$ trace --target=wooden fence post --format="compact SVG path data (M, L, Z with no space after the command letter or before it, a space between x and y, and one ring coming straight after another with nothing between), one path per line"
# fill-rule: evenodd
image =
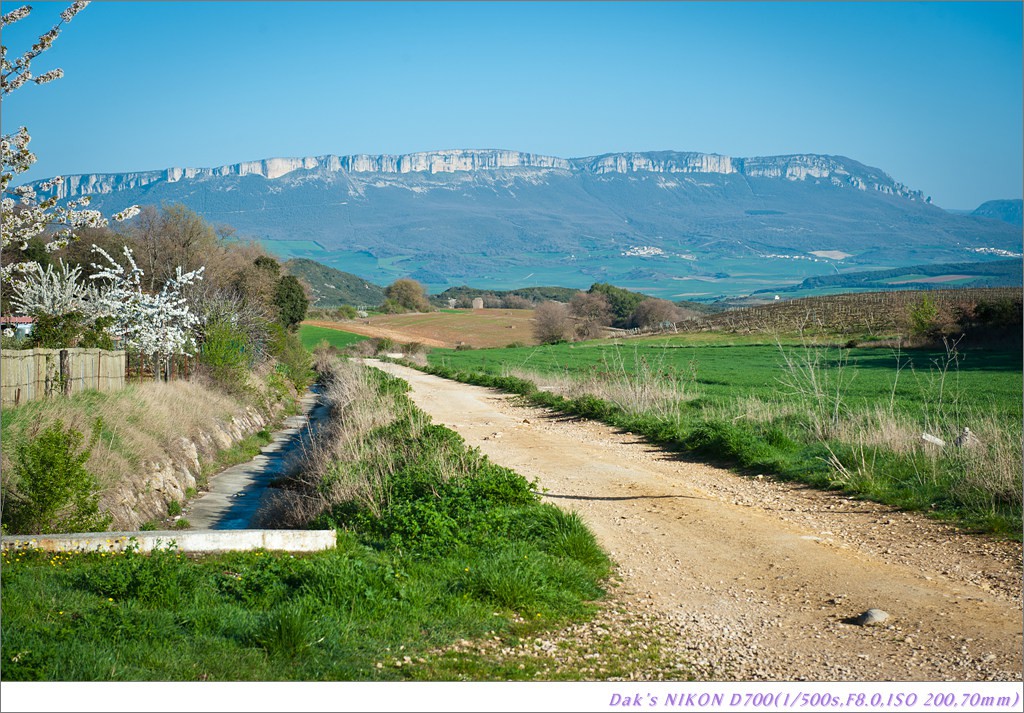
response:
M46 354L45 357L44 396L48 398L53 395L55 370L52 361L52 354Z
M71 396L72 384L70 362L70 355L68 349L61 349L59 355L59 366L60 382L62 389L63 396Z

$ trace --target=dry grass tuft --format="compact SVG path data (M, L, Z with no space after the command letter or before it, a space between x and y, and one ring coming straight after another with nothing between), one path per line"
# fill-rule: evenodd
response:
M568 372L559 375L543 374L520 368L506 368L502 374L532 381L540 389L571 398L592 396L613 404L632 416L650 415L676 422L680 417L679 404L695 399L699 395L693 386L693 374L681 375L656 360L652 363L639 354L634 354L634 364L627 366L620 352L616 351L613 356L605 361L602 369L584 373Z
M389 478L393 456L388 445L368 436L373 430L392 423L397 417L395 399L378 388L367 367L348 360L334 358L321 364L320 372L325 382L325 397L332 408L332 419L323 426L304 453L302 469L260 512L258 521L269 527L302 527L335 503L354 500L378 515L391 497L385 485ZM415 412L411 415L416 435L426 423L426 416ZM374 467L354 471L345 464L373 462Z

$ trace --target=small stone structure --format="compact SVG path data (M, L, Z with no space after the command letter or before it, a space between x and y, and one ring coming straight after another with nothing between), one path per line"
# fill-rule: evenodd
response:
M483 300L481 297L477 297L472 300L472 309L484 309L484 304Z

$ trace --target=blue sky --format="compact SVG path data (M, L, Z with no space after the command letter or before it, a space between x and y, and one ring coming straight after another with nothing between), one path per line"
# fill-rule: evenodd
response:
M51 49L33 64L34 73L61 66L66 78L44 86L27 86L3 100L2 131L28 125L39 161L27 177L160 169L172 166L213 166L275 156L407 152L451 148L504 148L570 157L629 150L707 151L742 157L804 152L845 155L881 169L947 208L972 208L987 199L1022 196L1022 3L520 2L95 2L74 19ZM5 30L3 42L16 54L55 22L65 3L34 2L31 17ZM3 2L4 12L23 4Z

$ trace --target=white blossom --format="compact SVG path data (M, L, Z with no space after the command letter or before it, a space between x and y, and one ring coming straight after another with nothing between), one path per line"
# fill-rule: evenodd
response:
M80 0L73 3L73 5L62 12L60 16L64 22L70 22L75 15L90 4L88 1Z
M89 203L88 198L71 201L62 206L58 204L62 179L59 175L43 183L41 189L54 194L40 200L31 186L10 187L15 177L28 171L36 161L36 157L28 148L31 138L26 127L20 127L13 133L0 136L0 244L0 250L26 250L34 237L45 236L45 248L49 253L58 250L76 238L76 231L83 228L103 227L108 223L97 210L80 210ZM8 47L0 44L0 96L6 96L29 81L41 84L60 78L63 73L58 69L50 70L34 78L31 71L31 62L50 47L59 34L62 26L86 6L88 2L76 2L61 13L61 21L38 39L32 47L12 62L8 58ZM16 260L0 268L0 286L18 275L26 275L33 269L34 261ZM0 16L0 27L6 27L28 16L32 7L24 6ZM118 214L130 217L134 206Z
M70 267L61 260L56 271L51 264L44 270L36 263L25 271L21 278L13 283L11 303L18 313L31 316L43 314L62 315L77 312L88 317L104 316L100 308L99 292L96 286L84 284L80 280L82 270L81 266Z
M27 6L23 6L1 16L0 19L0 28L5 27L27 16L31 11L31 7Z
M139 214L141 209L138 205L133 205L113 215L112 219L118 222L129 220Z
M98 299L98 309L114 318L114 323L110 330L112 334L121 338L125 348L147 354L171 355L176 354L193 354L195 349L193 329L200 321L182 294L182 288L202 279L203 267L184 274L181 267L177 267L175 277L165 283L160 292L154 295L146 293L142 288L143 271L135 262L131 249L125 246L123 251L128 267L119 263L94 244L91 249L106 259L107 265L92 264L98 271L90 279L107 281L105 288L101 290Z

